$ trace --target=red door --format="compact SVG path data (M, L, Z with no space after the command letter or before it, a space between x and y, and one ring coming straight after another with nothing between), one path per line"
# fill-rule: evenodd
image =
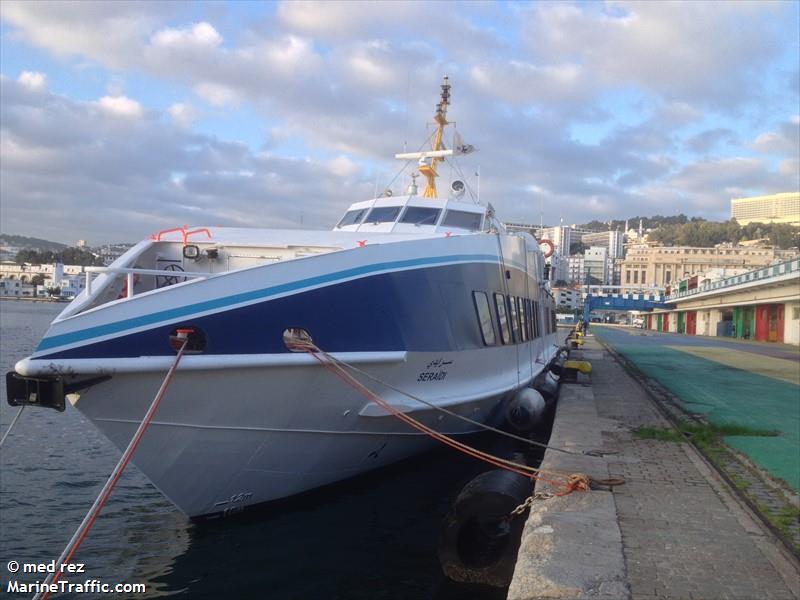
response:
M686 311L686 334L691 335L696 335L696 311Z
M662 327L662 331L664 332L668 332L669 330L669 313L665 313L663 314Z
M769 333L769 323L770 305L762 305L756 305L755 332L755 339L759 341L767 341Z
M783 342L784 320L784 305L779 304L770 306L770 317L769 324L768 341L781 343Z

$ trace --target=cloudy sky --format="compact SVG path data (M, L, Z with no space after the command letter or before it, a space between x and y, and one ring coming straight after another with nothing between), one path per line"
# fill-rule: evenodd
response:
M537 3L313 2L239 3L100 2L3 2L0 6L0 225L2 231L68 242L135 241L156 230L183 224L329 228L351 201L363 200L388 185L402 164L390 157L396 152L415 149L427 138L442 76L448 74L453 88L449 116L464 139L480 151L460 159L459 168L505 221L517 221L572 222L678 212L721 220L729 217L729 198L800 188L800 2L545 2ZM408 184L405 174L391 184L396 193Z

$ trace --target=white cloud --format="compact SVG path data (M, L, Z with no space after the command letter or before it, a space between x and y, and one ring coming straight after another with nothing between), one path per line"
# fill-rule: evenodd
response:
M723 216L728 187L759 192L797 184L797 121L776 125L774 115L796 112L789 101L758 102L755 94L767 94L769 77L780 78L774 59L784 46L776 33L775 4L691 3L528 4L458 3L434 36L423 31L431 5L419 2L289 2L246 23L236 10L155 3L4 3L3 17L12 49L23 41L61 57L79 56L80 63L63 61L83 77L123 82L134 73L158 93L161 82L167 84L166 98L182 98L163 112L126 97L120 82L95 103L79 103L36 87L35 78L4 80L3 143L13 161L3 166L8 190L38 168L65 178L64 189L93 198L101 187L124 198L123 184L166 203L170 216L219 211L230 189L232 219L245 218L266 197L276 198L268 215L297 214L304 202L319 203L322 226L342 209L335 200L370 196L375 178L364 173L378 170L390 178L400 166L389 158L408 141L411 150L426 138L442 75L450 74L454 98L449 113L464 137L483 152L463 159L465 170L481 164L483 199L493 202L502 218L524 221L539 210L525 190L535 186L547 197L545 219L625 216L626 212L669 212L675 199L710 216ZM210 130L202 119L223 114L236 128L263 127L273 131L268 154L254 154L247 147L192 133L192 128ZM746 162L719 162L734 153ZM749 159L753 149L770 155ZM116 71L93 71L100 63ZM264 122L247 122L255 112ZM33 181L40 195L49 192ZM94 155L95 144L107 150Z
M650 203L661 202L671 215L680 211L688 214L720 219L727 218L730 198L786 191L791 188L791 175L780 170L772 172L766 162L760 159L745 157L726 158L705 160L687 165L660 181L649 184L640 189L639 193Z
M585 100L591 92L591 79L587 77L582 66L574 63L563 63L543 66L527 62L513 60L503 65L494 62L475 65L470 71L470 76L473 82L484 94L519 104L523 104Z
M786 143L787 141L779 134L775 132L766 132L761 134L754 140L753 145L754 149L763 152L771 152L777 150L785 149Z
M152 36L151 43L155 46L167 48L186 48L197 49L205 47L215 47L220 45L223 41L221 36L212 25L206 22L201 22L195 24L190 27L181 29L173 28L166 28L159 31Z
M700 153L706 153L723 144L733 145L737 139L735 132L727 128L714 128L705 130L690 137L685 142L686 147L695 152Z
M277 40L272 40L255 49L255 53L263 52L271 68L285 74L308 76L308 74L316 70L319 65L319 58L310 40L293 35L289 35ZM241 59L255 62L252 49L240 55Z
M353 198L366 197L373 186L357 177L355 162L343 156L328 162L253 154L244 144L221 141L209 136L196 134L158 118L119 119L140 104L125 97L106 97L97 102L79 102L48 92L32 94L20 82L0 77L0 119L3 129L0 146L3 159L0 163L0 217L5 231L21 231L51 239L82 238L97 242L138 240L154 230L185 223L254 226L298 226L302 215L306 226L330 227Z
M429 14L430 4L426 7L425 3L409 1L375 2L338 1L325 0L308 1L282 1L278 6L278 18L290 29L307 34L334 39L359 35L366 31L374 32L378 29L396 28L422 19Z
M786 187L781 191L796 191L798 186L798 181L800 181L800 157L796 157L794 158L786 159L780 162L778 169L779 174L787 178L788 181L794 181L795 185L795 188Z
M125 96L103 96L97 103L100 108L105 111L114 115L129 118L140 118L143 114L143 110L141 104L136 101Z
M560 3L537 3L528 11L525 38L537 58L545 63L576 62L600 85L636 85L674 99L739 103L752 93L750 76L781 51L780 37L775 34L775 22L764 19L781 8L774 3L720 2L613 2L594 10L582 10L579 6Z
M340 155L326 162L325 165L329 172L336 176L351 177L360 171L360 169L358 164L346 156Z
M229 105L236 105L241 101L241 97L235 88L221 84L210 82L200 82L193 86L193 91L200 97L212 105L219 107Z
M46 89L47 85L45 75L39 72L23 71L18 78L19 83L32 90L38 91Z
M185 103L174 103L168 108L168 112L172 118L174 122L183 127L187 128L197 119L198 115L197 111L190 105Z
M787 154L795 158L800 156L800 121L794 116L782 123L778 131L770 131L759 134L752 144L752 148L758 152L774 154Z
M142 41L160 19L174 12L176 4L169 2L152 2L120 1L110 2L85 0L80 2L46 1L29 2L8 0L3 2L2 19L15 28L15 33L35 45L49 50L58 56L83 56L113 68L122 68L135 64L140 59Z
M385 44L381 44L373 42L358 50L351 55L348 60L348 67L352 70L354 77L364 84L382 87L390 85L395 82L395 74L385 67L378 55L385 52L386 48Z

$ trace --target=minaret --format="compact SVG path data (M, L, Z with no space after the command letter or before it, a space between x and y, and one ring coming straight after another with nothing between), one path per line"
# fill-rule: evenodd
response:
M639 224L639 229L638 233L640 239L641 238L643 234L643 223L642 219L640 219Z

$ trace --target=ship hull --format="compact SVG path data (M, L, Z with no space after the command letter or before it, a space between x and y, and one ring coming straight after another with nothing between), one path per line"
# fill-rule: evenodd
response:
M187 515L196 517L237 512L248 506L284 498L380 468L431 448L436 442L397 419L318 365L178 372L134 457L134 463L165 496ZM493 359L476 350L476 356L411 354L400 364L358 365L373 376L401 389L414 389L413 383L432 361L452 362L446 376L460 382L458 390L450 386L448 402L442 402L443 395L431 391L447 409L480 422L496 423L502 418L504 399L511 397L518 386L515 380L503 386L497 377L486 390ZM121 450L128 444L162 378L159 372L120 375L81 394L75 405ZM357 377L394 406L440 432L455 436L478 431L478 427L402 396L362 376Z
M176 355L169 343L177 328L189 327L202 334L202 350L184 358L132 461L178 508L191 517L236 512L248 506L288 497L396 462L430 448L435 442L388 413L319 364L309 354L291 352L283 342L286 329L304 328L319 347L367 372L355 376L394 407L442 433L459 436L479 430L477 426L437 410L442 407L477 421L494 423L502 416L503 402L532 382L557 352L552 300L541 288L535 241L526 237L479 234L382 244L236 271L205 280L189 282L111 303L55 321L34 355L16 365L21 375L62 377L75 393L70 399L119 449L126 447ZM482 320L478 297L487 299L486 318ZM419 402L395 390L402 390L428 403Z

